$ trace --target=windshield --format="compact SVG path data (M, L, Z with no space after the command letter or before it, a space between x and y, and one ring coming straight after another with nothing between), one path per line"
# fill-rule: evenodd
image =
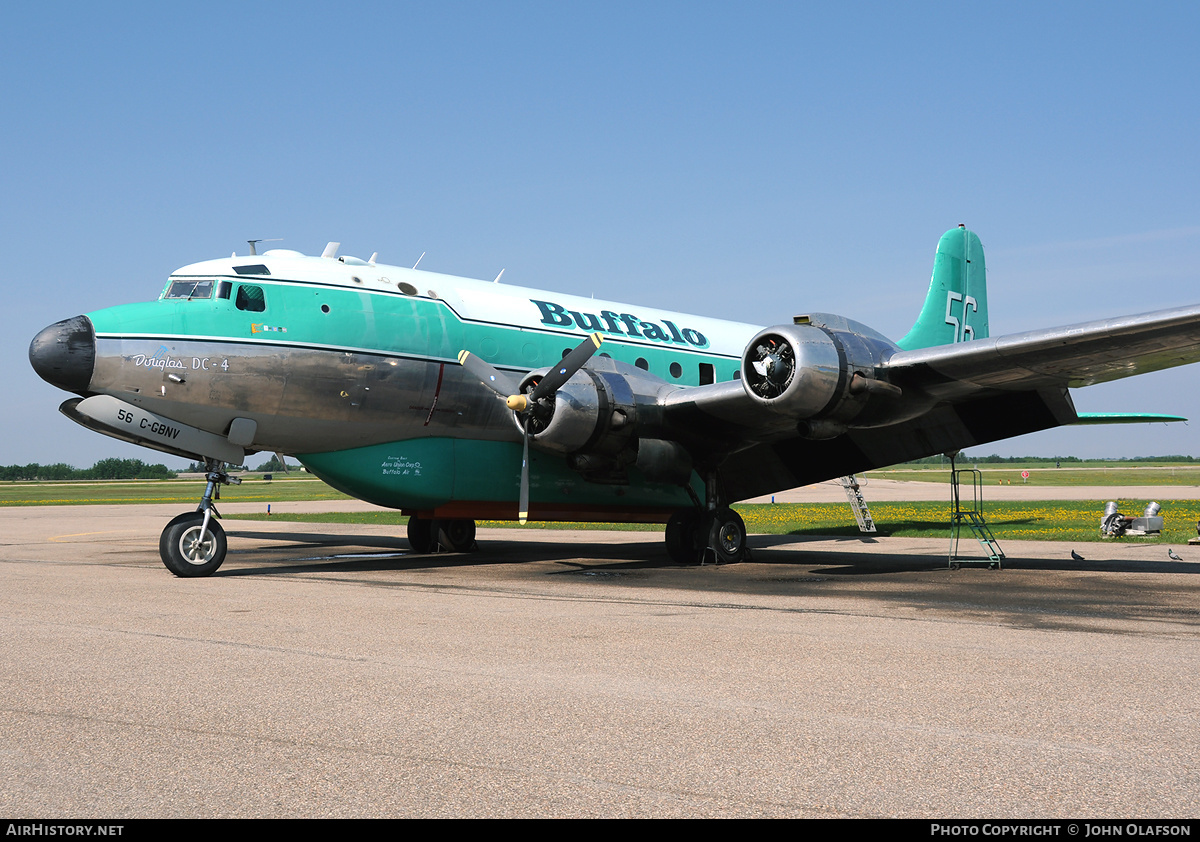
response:
M207 299L212 297L213 280L182 280L172 282L164 295L164 299Z

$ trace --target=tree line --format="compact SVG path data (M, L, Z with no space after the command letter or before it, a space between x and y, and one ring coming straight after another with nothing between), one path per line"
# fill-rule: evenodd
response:
M37 464L0 466L0 480L11 481L84 480L159 479L169 479L177 476L163 464L148 465L140 460L111 458L98 461L91 468L79 469L65 463L46 465Z
M258 472L275 472L284 473L285 469L277 456L273 455L253 469L246 465L232 466L226 466L227 472L238 472L248 470ZM203 463L193 462L183 471L190 473L205 473L207 469ZM288 463L286 470L290 471L300 469L297 465Z
M995 464L1014 463L1082 463L1086 461L1100 461L1118 463L1138 462L1191 463L1198 461L1194 456L1181 455L1125 457L1106 459L1084 459L1072 456L1041 457L1027 456L1002 457L996 454L981 456L959 454L958 462ZM910 461L904 464L943 464L949 461L944 455L937 455Z

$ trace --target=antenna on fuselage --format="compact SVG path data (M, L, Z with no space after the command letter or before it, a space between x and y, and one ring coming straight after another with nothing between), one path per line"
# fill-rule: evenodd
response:
M322 253L321 257L326 258L335 258L340 247L340 242L329 242Z
M500 279L506 269L502 268L499 273L494 280L493 283L499 283Z
M425 255L427 253L423 251L421 256L418 259L412 268L415 270Z
M256 243L280 241L284 238L273 238L263 239L255 239L247 240L250 248L249 254L253 256L257 256Z

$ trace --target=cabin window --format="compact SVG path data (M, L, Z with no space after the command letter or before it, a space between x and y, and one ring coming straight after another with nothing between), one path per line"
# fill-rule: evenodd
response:
M170 299L183 299L187 300L198 299L208 299L212 297L213 280L189 280L172 282L163 298Z
M635 366L641 369L649 371L649 364L647 360L639 357L635 362Z
M672 362L669 368L670 372L673 377L677 378L681 377L682 373L682 366L677 362Z
M712 364L704 363L699 363L699 385L711 384L715 382L715 369Z
M265 297L262 288L258 286L244 284L239 286L235 302L236 309L252 312L262 312L266 310Z

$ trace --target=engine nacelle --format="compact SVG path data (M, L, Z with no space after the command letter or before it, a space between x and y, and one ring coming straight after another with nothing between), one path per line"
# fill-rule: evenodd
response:
M845 431L848 422L860 413L872 397L890 398L899 394L899 388L875 378L876 367L896 346L865 326L830 316L821 321L809 318L805 323L775 326L761 331L747 345L742 358L742 381L747 394L756 404L797 421L799 434L816 439L831 438Z
M565 454L582 453L613 454L625 448L633 434L634 409L631 400L621 402L608 382L587 369L582 369L563 385L552 398L549 416L535 414L529 421L530 443L544 450ZM542 373L534 372L521 383L522 392L530 390Z
M591 482L623 484L628 482L628 469L634 465L648 481L683 485L689 481L693 466L688 451L676 442L658 440L655 431L661 429L659 396L670 385L638 368L600 356L592 360L557 391L548 405L525 416L514 415L517 425L529 422L530 444L539 449L566 455L568 464ZM533 372L522 381L521 391L529 392L544 372Z

